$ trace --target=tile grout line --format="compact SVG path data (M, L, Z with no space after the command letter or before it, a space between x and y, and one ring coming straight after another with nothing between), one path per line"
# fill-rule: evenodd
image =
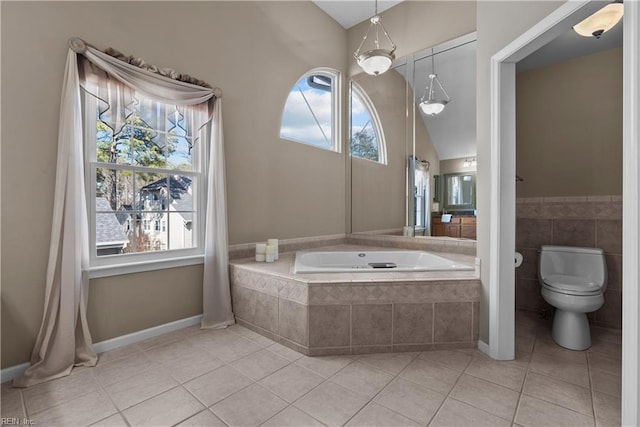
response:
M92 376L94 380L98 386L104 393L108 398L116 410L117 412L125 422L127 426L131 426L130 422L125 416L113 399L109 392L107 390L105 385L98 379L93 371L91 371ZM113 414L103 419L107 419L115 414ZM95 424L98 422L103 420L99 420L91 424ZM136 405L132 405L132 407Z
M405 367L396 374L373 396L355 413L346 421L343 425L347 424L354 418L367 406L371 403L378 404L386 409L391 411L413 421L416 421L403 414L402 414L382 404L373 401L378 395L384 391L387 386L397 378L399 378L402 372L414 361L418 358L421 352L417 352L417 354L407 363ZM378 368L363 361L366 364L370 366L388 374L392 374L389 372ZM337 375L340 371L336 372L336 376Z
M591 400L591 405L594 423L594 425L598 425L596 414L595 401L594 391L592 378L592 374L590 358L586 354L589 381L589 385Z
M456 381L449 391L445 396L445 397L437 409L428 421L426 425L430 425L436 417L441 410L447 400L451 395L452 392L464 374L465 374L466 370L475 358L475 357L471 356L473 357L468 361L466 365L456 380ZM454 399L453 397L450 398ZM469 405L472 406L474 405Z
M534 337L534 341L529 355L529 360L527 364L527 368L525 373L525 377L519 394L517 403L512 417L511 424L515 424L522 400L522 396L524 395L524 391L529 375L531 371L531 363L538 339L538 333L537 331Z

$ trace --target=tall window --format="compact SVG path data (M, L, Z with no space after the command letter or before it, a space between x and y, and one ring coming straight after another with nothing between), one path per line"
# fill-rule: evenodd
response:
M380 121L376 110L373 104L365 92L356 82L351 82L351 88L350 129L350 152L351 156L365 159L385 164L387 163L386 154L386 147Z
M313 69L298 80L289 93L283 112L280 133L280 137L321 148L338 152L340 151L338 142L339 136L338 116L339 108L339 72L328 69Z
M90 238L92 246L92 264L103 265L122 262L126 259L142 261L146 259L154 260L201 253L199 233L201 225L200 213L201 189L203 181L202 165L203 149L198 137L199 130L194 128L193 112L191 108L159 103L135 93L132 104L128 105L124 121L112 119L111 107L105 104L98 88L90 90L98 96L85 93L85 109L88 187L89 193Z

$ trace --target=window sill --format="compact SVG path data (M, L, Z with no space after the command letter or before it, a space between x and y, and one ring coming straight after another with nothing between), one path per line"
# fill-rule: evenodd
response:
M150 271L203 264L204 260L204 255L197 255L193 256L139 262L122 264L96 267L89 268L89 278L91 279L115 276Z

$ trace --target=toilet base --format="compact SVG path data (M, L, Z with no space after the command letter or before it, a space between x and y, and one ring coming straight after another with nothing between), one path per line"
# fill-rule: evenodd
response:
M586 313L573 312L556 309L553 322L552 331L552 338L557 344L568 349L575 350L587 350L591 345L590 330Z

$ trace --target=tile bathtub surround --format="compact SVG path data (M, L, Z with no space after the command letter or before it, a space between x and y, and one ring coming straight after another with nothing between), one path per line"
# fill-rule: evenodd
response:
M480 284L474 272L368 273L338 273L294 275L290 270L295 254L285 253L276 263L264 264L248 259L231 261L230 272L234 312L239 323L256 332L308 355L335 355L475 347L478 335ZM362 248L361 246L341 245L332 248ZM469 262L473 258L466 256L465 261ZM459 254L451 256L464 257Z
M412 250L420 250L460 254L476 256L476 241L467 239L459 239L444 237L410 237L364 233L356 233L354 234L343 234L279 240L279 253L290 252L344 244L375 246L389 248ZM234 260L253 257L255 253L255 242L231 245L229 247L229 259Z
M238 325L222 330L201 330L196 327L181 330L142 345L138 343L102 354L97 368L77 368L70 376L24 389L15 389L6 383L1 386L2 417L27 419L44 426L134 425L145 426L173 425L182 426L363 426L582 425L603 426L620 425L620 331L594 327L594 346L587 352L570 352L555 345L549 338L550 323L526 312L516 312L516 342L519 352L515 361L495 362L476 349L320 357L306 357ZM188 379L175 375L178 360L200 360L213 362ZM150 366L131 376L132 359L145 359ZM568 376L556 375L566 370L569 361L578 368ZM114 380L99 374L98 367L113 375ZM249 352L239 352L238 348L248 348Z
M538 253L542 245L558 245L596 247L604 249L608 275L608 282L604 306L597 311L588 315L590 322L595 325L617 328L621 328L622 316L622 198L618 196L590 197L518 198L516 205L517 218L516 225L516 250L523 254L523 264L516 271L516 308L537 312L544 309L549 314L553 313L553 308L542 299L538 278Z

